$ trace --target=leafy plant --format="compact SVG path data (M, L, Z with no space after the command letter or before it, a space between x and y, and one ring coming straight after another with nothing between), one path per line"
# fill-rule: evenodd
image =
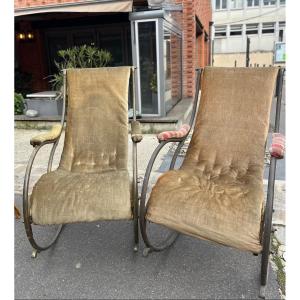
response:
M84 45L80 46L75 46L75 47L63 50L59 50L57 53L59 58L60 58L60 62L55 61L55 64L58 70L58 74L51 75L52 79L50 81L54 89L58 90L62 87L63 83L63 69L76 68L87 68L104 67L108 65L111 61L112 57L111 53L105 50L99 49L95 47Z
M157 75L158 74L154 73L151 78L150 83L150 88L153 93L157 93Z
M23 94L16 93L15 91L14 96L14 114L17 115L23 114L24 106L24 99L22 95Z
M32 87L31 89L32 83L32 74L25 72L20 71L17 67L15 70L15 83L14 81L15 87L15 91L24 95L28 94L32 92Z

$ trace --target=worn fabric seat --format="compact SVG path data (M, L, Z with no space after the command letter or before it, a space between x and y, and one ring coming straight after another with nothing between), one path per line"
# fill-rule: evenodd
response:
M270 111L278 69L274 68L214 68L206 67L203 73L200 105L192 138L182 166L179 170L170 171L161 176L152 191L149 199L146 218L150 221L167 226L185 234L212 241L257 253L261 252L261 226L263 219L263 203L264 199L263 184L264 150L268 131Z
M104 220L129 219L133 218L132 207L132 197L130 181L127 168L128 152L128 87L131 67L120 67L118 68L79 69L71 69L67 70L68 113L64 145L63 151L58 169L42 176L35 185L30 200L30 209L32 220L35 224L60 224Z
M131 184L127 170L110 171L101 173L86 173L86 174L71 172L63 170L58 170L43 175L35 186L32 195L33 202L32 205L32 216L34 224L57 224L79 222L90 222L99 220L132 219L132 207L130 194Z
M249 250L256 253L261 252L260 235L260 225L262 214L263 184L256 174L255 168L251 169L245 174L241 174L234 168L228 167L221 171L204 172L200 169L194 168L183 170L177 170L171 171L161 176L154 189L151 195L151 205L148 211L147 217L153 222L164 225L186 234L206 239L213 240L219 243L232 246L237 248ZM164 197L159 196L164 193Z

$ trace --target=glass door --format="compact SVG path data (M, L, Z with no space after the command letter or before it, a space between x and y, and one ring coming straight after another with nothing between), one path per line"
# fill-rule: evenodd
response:
M158 60L158 52L157 29L157 20L142 20L135 23L136 48L138 72L138 82L139 106L141 114L149 116L156 116L160 114L160 96L158 91L160 90L159 83L159 75L157 62Z

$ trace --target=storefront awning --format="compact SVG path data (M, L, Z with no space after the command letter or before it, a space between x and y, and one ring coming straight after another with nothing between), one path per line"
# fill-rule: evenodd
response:
M132 4L133 0L88 0L86 1L81 1L79 2L55 4L31 7L19 8L15 9L15 16L20 16L32 14L46 13L59 12L83 12L87 13L104 12L132 12Z

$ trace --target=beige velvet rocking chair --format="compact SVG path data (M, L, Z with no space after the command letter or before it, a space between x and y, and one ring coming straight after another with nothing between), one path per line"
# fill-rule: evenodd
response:
M190 131L181 137L175 136L161 140L153 154L148 165L143 185L140 206L140 223L141 231L146 247L144 251L145 257L150 252L163 250L173 244L178 234L181 233L201 239L208 240L257 254L262 253L261 278L261 291L260 296L264 298L264 291L267 281L270 240L272 224L273 198L276 158L271 158L267 203L264 205L263 177L265 148L269 125L269 120L271 105L277 83L275 95L277 101L275 131L279 129L281 95L284 69L274 68L226 68L206 67L202 73L198 69L196 92L190 125L192 125L196 111L201 82L201 98L193 133L184 161L179 169L174 170L175 161L182 146ZM174 154L169 171L162 175L153 187L150 197L146 199L148 184L153 164L160 150L169 142L178 142L178 147ZM165 226L173 231L162 243L154 242L147 231L149 222Z
M31 257L36 257L37 253L50 247L56 240L60 232L63 224L79 222L90 222L102 220L134 220L134 251L138 251L138 213L136 144L142 140L139 124L136 120L135 111L135 90L134 85L135 71L134 67L117 67L115 68L67 69L64 73L64 86L63 90L64 106L61 124L56 126L48 133L32 138L30 142L34 148L27 167L23 192L23 204L24 222L27 236L34 250ZM39 150L46 144L53 144L48 163L48 171L37 182L34 186L31 196L28 195L30 174L35 157ZM131 136L133 143L133 176L129 176L127 167L128 155L128 103L129 81L131 72L133 80L133 116ZM57 232L51 242L46 245L39 245L34 238L32 228L33 224L44 225L58 225ZM63 129L66 107L66 98L68 105L64 145L59 166L55 171L51 170L54 153Z

